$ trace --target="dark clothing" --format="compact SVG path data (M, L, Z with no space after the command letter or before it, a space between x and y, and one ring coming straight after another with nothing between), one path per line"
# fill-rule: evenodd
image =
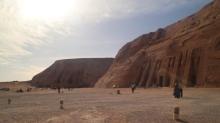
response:
M175 85L173 94L175 98L180 98L184 95L183 94L182 88L181 88L177 85Z
M182 99L183 95L183 90L180 86L180 96Z

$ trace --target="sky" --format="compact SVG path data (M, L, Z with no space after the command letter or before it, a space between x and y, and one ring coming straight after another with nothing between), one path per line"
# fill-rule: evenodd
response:
M45 69L57 60L61 59L105 57L115 57L119 49L128 42L143 34L157 30L159 28L164 27L192 14L196 12L212 0L0 0L0 81L23 81L32 79L33 76Z

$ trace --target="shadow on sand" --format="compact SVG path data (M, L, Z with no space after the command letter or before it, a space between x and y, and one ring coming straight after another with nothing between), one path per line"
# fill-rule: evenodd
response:
M181 119L177 119L176 121L180 123L188 123L188 122Z

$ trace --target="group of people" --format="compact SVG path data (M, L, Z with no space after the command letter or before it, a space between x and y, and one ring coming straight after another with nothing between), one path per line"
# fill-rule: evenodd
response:
M21 87L20 89L16 90L17 93L21 93L25 92ZM26 92L30 92L33 91L31 90L33 89L28 87L26 90Z
M130 87L131 89L131 91L133 94L136 88L137 87L135 83L131 83ZM114 84L113 86L112 84L112 88L119 88L119 86L118 86Z
M173 96L176 98L178 98L178 99L183 97L183 90L180 84L179 83L175 83L173 92ZM131 88L131 92L134 93L134 91L135 91L137 86L136 83L132 83L130 87Z

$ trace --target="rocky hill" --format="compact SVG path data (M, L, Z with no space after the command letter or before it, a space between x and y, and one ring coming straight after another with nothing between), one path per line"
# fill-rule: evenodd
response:
M220 87L220 17L220 0L215 0L203 8L198 12L165 28L158 29L156 32L145 34L128 43L120 49L112 65L105 75L96 83L96 87L111 87L115 84L121 87L128 87L133 82L143 87L166 86L173 86L175 82L178 82L185 86L212 87Z
M101 76L107 71L113 60L112 58L85 58L81 59L71 59L59 60L57 61L48 68L42 72L33 77L31 81L32 85L39 87L58 87L56 86L65 87L75 87L73 88L80 87L93 87L94 85Z

